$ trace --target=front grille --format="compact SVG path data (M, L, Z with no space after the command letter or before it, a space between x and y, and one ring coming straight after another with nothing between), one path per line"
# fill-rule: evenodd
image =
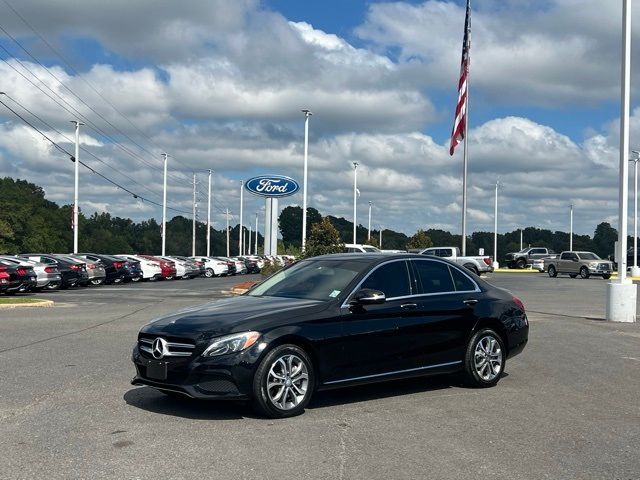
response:
M196 344L183 342L169 341L162 337L139 337L138 344L140 351L144 352L150 356L153 356L153 344L156 338L162 338L166 343L166 348L163 357L186 357L191 356Z
M597 268L599 269L597 270L610 270L610 265L606 263L600 263Z

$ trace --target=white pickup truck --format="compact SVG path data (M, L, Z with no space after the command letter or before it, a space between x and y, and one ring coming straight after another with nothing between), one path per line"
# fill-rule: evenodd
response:
M429 255L447 259L461 265L478 275L489 272L493 272L492 258L488 256L460 256L460 251L458 247L433 247L422 250L420 253L425 255Z

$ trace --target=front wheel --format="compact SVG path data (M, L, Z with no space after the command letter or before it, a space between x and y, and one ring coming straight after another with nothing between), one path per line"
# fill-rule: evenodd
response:
M309 402L314 388L315 379L313 366L307 353L296 345L287 344L275 348L264 357L255 373L253 385L253 396L254 406L259 413L271 418L284 418L301 414Z
M518 259L516 262L516 267L519 269L524 269L526 266L526 261L523 259Z
M505 350L503 342L501 338L495 331L490 328L484 328L475 333L468 344L465 356L464 365L466 381L470 386L482 388L491 387L496 385L500 379L504 370L506 358Z
M104 279L94 279L90 280L91 285L98 286L98 285L102 285L104 283Z
M549 277L553 277L551 278L557 277L557 272L556 268L552 265L548 267L548 273Z
M588 279L590 275L588 269L585 267L581 267L580 272L580 277L584 279Z
M611 278L611 274L604 274L602 275L603 279L607 280Z
M214 276L214 272L211 268L207 268L205 271L204 276L207 278L212 278Z

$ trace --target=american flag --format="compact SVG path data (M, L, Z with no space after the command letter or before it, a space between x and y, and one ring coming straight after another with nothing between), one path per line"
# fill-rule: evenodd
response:
M463 42L460 75L458 89L458 98L455 115L454 123L452 131L450 147L450 155L454 154L455 147L464 139L467 119L467 83L469 67L470 35L470 0L467 0Z

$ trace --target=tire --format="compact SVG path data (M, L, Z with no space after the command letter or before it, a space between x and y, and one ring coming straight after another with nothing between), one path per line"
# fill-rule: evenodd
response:
M90 281L91 285L98 286L103 284L104 283L104 279L95 279Z
M131 280L133 282L139 282L141 279L141 277L132 277Z
M575 279L577 276L577 274L569 274L570 278L571 278Z
M585 267L581 267L579 273L581 278L586 279L588 279L590 275L588 269Z
M475 275L479 275L478 269L472 264L465 264L464 267L475 274Z
M211 268L207 268L205 271L204 276L207 278L211 278L215 276L214 273L214 272Z
M524 259L520 258L515 263L516 268L520 269L524 269L526 266L526 262Z
M610 279L611 275L612 274L604 274L603 273L602 278L606 280Z
M548 269L548 273L549 277L553 278L557 277L558 274L556 268L552 265L550 265Z
M276 347L267 353L256 370L253 383L253 403L257 412L270 418L282 418L295 416L303 413L312 396L315 384L315 377L312 363L306 352L296 345L287 344Z
M474 334L468 343L465 355L464 364L465 379L467 384L472 387L479 388L486 388L495 386L498 382L503 374L506 360L506 354L503 341L500 336L491 328L483 328Z

